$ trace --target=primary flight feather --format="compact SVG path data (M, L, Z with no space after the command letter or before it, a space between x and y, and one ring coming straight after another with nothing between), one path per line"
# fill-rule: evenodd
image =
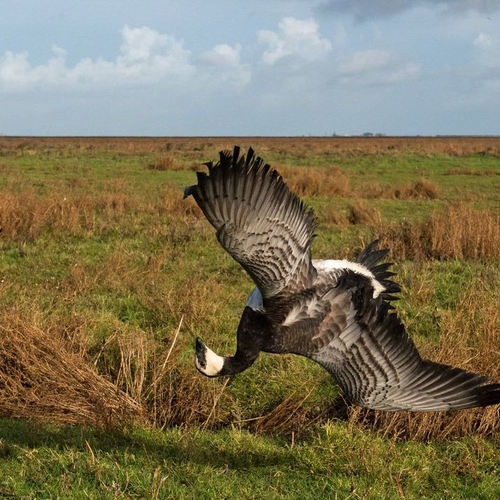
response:
M314 213L288 188L279 174L250 149L242 156L238 146L232 151L222 151L218 163L207 163L208 173L197 173L197 184L186 188L184 196L192 196L216 231L217 239L224 249L245 269L256 285L243 311L237 332L237 348L234 356L219 356L197 338L195 361L197 370L209 377L237 374L248 368L257 358L260 352L292 353L310 358L324 367L335 379L347 400L354 404L378 410L435 411L485 406L500 403L500 384L486 384L489 378L422 358L390 303L401 289L393 280L388 263L380 263L388 251L377 249L377 241L368 246L354 262L343 260L312 260L311 250L316 224Z

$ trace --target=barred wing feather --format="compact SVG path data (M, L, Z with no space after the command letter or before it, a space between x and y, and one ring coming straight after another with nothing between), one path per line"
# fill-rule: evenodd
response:
M392 312L389 304L381 299L373 300L369 294L358 291L353 294L349 312L343 317L342 333L331 340L310 357L325 367L334 377L342 389L345 395L352 403L378 410L393 411L405 410L416 411L435 411L476 407L500 403L500 384L483 385L489 379L461 369L423 359L396 314Z
M220 152L220 161L215 164L207 163L209 173L197 173L198 184L186 188L185 195L192 195L208 220L216 230L218 240L225 250L249 273L265 299L281 293L290 293L294 290L311 284L315 276L309 249L314 236L315 219L313 211L305 207L299 198L290 191L278 173L266 164L249 149L247 155L240 155L239 147L235 147L233 152Z

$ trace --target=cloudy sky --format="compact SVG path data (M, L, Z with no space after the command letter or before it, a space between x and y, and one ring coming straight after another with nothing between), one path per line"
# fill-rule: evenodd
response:
M0 18L0 135L185 135L345 135L369 132L397 135L500 135L500 0L104 0L19 0L15 2L0 1L4 4Z

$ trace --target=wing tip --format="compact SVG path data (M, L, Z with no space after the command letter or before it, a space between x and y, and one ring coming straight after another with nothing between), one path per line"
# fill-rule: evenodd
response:
M500 383L493 383L478 387L477 402L477 407L482 407L500 404ZM485 381L489 380L489 377L482 377L484 382Z
M362 250L354 261L364 266L365 266L384 287L385 289L382 295L385 300L390 302L399 299L394 294L401 292L401 286L390 278L397 273L388 270L393 263L391 262L386 262L380 263L380 261L388 255L389 251L388 249L377 249L380 242L380 239L375 239Z

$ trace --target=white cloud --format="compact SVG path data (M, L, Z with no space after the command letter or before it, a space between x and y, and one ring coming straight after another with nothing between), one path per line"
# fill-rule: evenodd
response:
M238 43L234 48L226 44L220 44L215 46L212 50L204 52L202 55L202 60L211 65L216 66L239 67L241 56L241 47Z
M237 44L233 47L227 44L218 44L212 49L203 53L200 59L202 64L198 69L198 79L203 82L204 90L210 89L218 90L226 84L239 88L244 87L251 82L251 69L250 65L241 63L241 45Z
M17 53L17 54L10 51L6 52L0 63L0 82L4 87L16 89L35 86L45 82L50 84L58 81L64 78L65 68L64 64L66 52L58 47L52 47L53 55L46 64L34 67L30 64L27 52Z
M473 45L479 48L484 49L490 48L493 44L493 40L491 35L484 33L480 33L473 41Z
M397 56L387 51L374 49L372 50L360 51L356 52L348 59L339 65L339 70L341 77L341 81L345 84L349 84L354 83L371 85L376 84L392 84L401 83L413 79L419 75L421 70L421 65L417 63L409 61L401 61Z
M182 52L182 45L174 39L158 32L147 27L137 28L131 28L126 25L122 31L122 35L123 41L120 50L122 56L118 59L125 64L133 64L143 62L148 60L156 53L160 53L165 46L170 46L172 52Z
M120 48L121 55L117 59L115 65L118 72L123 75L134 76L147 80L157 80L166 74L182 76L191 74L194 69L189 60L191 52L183 48L183 41L177 41L174 37L160 33L147 27L137 28L130 28L126 25L122 31L123 42Z
M320 59L331 50L332 46L330 40L322 37L319 32L319 27L314 19L302 20L291 17L285 17L280 21L278 33L268 30L262 30L258 31L258 41L262 44L268 46L262 55L262 61L268 65L273 65L279 60L289 56L294 56L309 61L315 61Z
M391 60L391 56L389 52L380 50L367 50L365 51L359 51L353 54L351 58L340 65L340 72L342 73L349 74L362 73L376 69L387 67Z
M53 56L44 64L34 66L30 63L28 53L14 53L8 50L0 62L0 86L5 90L21 91L28 89L52 86L96 85L111 86L158 81L166 76L180 78L192 75L195 69L189 62L190 52L183 48L183 43L170 36L161 34L147 27L133 28L125 26L121 32L122 38L120 53L114 61L100 59L94 60L87 58L81 60L71 68L66 63L66 51L58 47L53 47Z
M287 2L286 18L276 17L270 29L259 31L263 19L230 5L223 14L234 21L220 31L221 15L202 3L205 20L194 27L186 9L186 22L177 28L186 40L150 28L158 19L131 15L125 8L117 21L115 8L95 32L95 41L78 35L89 32L89 24L64 25L65 33L52 29L33 33L37 40L9 35L0 55L0 131L11 134L169 134L224 135L353 132L373 130L402 133L451 133L459 131L498 133L498 112L500 100L500 39L497 15L484 14L488 2L480 2L474 12L459 16L442 15L454 5L458 11L474 1L388 0L335 0L336 7L355 15L380 18L376 23L358 23L341 16L312 19L307 2ZM282 5L275 11L265 10L271 20L286 9ZM60 46L43 45L49 32ZM124 25L132 19L140 19L139 28ZM112 24L117 35L111 39L106 31ZM24 19L21 31L29 29ZM179 18L168 26L182 22Z

